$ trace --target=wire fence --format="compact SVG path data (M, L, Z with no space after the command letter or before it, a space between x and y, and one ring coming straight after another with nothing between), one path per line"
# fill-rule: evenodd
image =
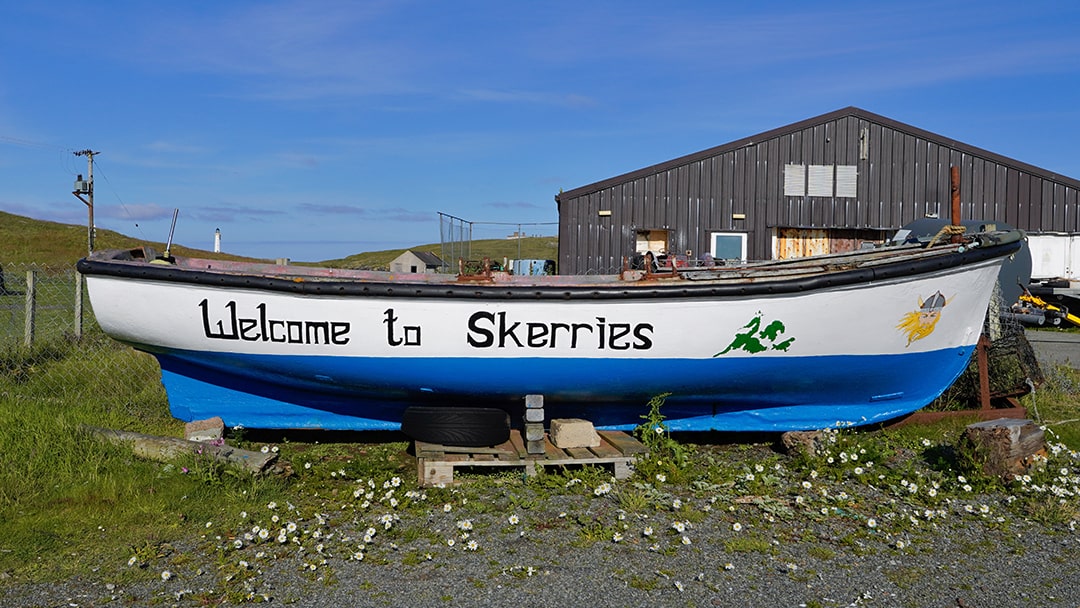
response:
M517 255L512 257L519 259L523 256L520 245L522 239L549 235L559 223L555 222L506 222L472 221L439 212L440 226L440 257L446 261L461 259L474 260L473 241L482 240L499 240L516 241L518 245ZM448 264L443 267L443 272L457 272L456 265Z
M18 346L31 347L36 344L56 340L81 340L86 331L99 331L93 316L89 314L89 305L82 278L72 266L57 267L9 264L0 269L0 346L6 349Z

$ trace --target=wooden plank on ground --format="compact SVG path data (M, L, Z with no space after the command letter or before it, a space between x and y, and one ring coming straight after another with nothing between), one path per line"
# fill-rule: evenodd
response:
M544 457L550 460L558 460L565 457L565 453L551 442L548 436L545 434L544 443L545 452Z
M587 448L564 448L564 451L572 457L579 459L583 459L588 458L592 456L592 452Z
M648 451L646 446L636 439L624 432L618 431L599 431L601 438L607 441L615 447L624 455L644 454Z
M416 454L418 455L422 454L427 455L441 455L445 452L443 450L445 446L421 441L415 441L414 444Z
M630 475L637 455L647 454L647 450L632 438L621 432L606 432L602 434L603 442L599 448L574 448L560 449L552 444L549 437L544 438L544 454L528 454L525 442L520 431L514 430L506 443L488 448L454 448L421 442L414 443L418 466L418 477L422 486L453 484L454 469L458 467L495 467L520 466L524 468L525 474L531 476L536 474L538 465L564 466L569 465L612 465L616 479L624 479Z
M518 458L523 458L527 455L527 451L522 434L516 431L512 431L509 441Z
M601 458L611 458L623 456L623 454L609 443L601 441L600 445L595 447L589 448L593 454Z

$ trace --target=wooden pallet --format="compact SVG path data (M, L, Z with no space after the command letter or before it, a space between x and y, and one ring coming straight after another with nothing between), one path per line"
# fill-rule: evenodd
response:
M512 429L509 441L496 446L480 448L447 446L418 441L415 442L415 453L417 457L419 485L425 487L454 484L454 469L460 467L523 467L526 475L536 476L537 466L590 465L609 464L613 466L615 479L624 479L630 476L635 459L648 453L644 445L623 431L598 431L602 443L596 448L557 448L546 433L544 439L545 454L528 454L520 431Z

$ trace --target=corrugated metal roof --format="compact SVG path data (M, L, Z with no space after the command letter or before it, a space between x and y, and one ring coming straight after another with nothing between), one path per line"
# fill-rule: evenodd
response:
M923 139L960 152L1012 167L1034 176L1080 189L1080 180L1071 178L922 129L852 106L848 107L724 144L563 192L555 196L556 203L560 205L562 200L570 200L649 175L670 170L675 168L802 130L815 125L849 117L855 117L884 126L909 135Z
M437 255L430 252L422 251L408 250L413 254L421 261L429 266L440 266L444 264L443 260Z

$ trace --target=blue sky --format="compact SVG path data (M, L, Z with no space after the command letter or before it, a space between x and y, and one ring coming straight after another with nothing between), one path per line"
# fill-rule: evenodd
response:
M70 194L76 174L86 172L86 159L71 154L86 147L98 152L95 173L96 224L136 237L164 242L173 208L180 209L175 242L211 250L215 228L222 230L224 252L312 261L440 241L439 211L474 222L474 238L500 238L521 225L530 234L556 234L556 193L852 105L1074 178L1080 178L1080 2L804 2L470 1L68 2L49 2L3 2L0 6L0 211L83 225L87 209Z

